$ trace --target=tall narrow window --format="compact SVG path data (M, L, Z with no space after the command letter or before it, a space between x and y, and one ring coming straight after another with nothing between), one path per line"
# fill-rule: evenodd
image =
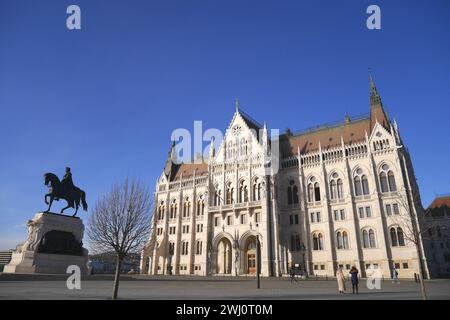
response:
M405 246L405 242L404 235L402 228L398 227L397 229L397 233L398 245L401 246Z
M310 181L311 181L308 185L308 202L313 202L314 200L314 189L313 184L314 178L311 178Z
M338 249L342 249L344 248L343 241L342 233L339 230L337 233L337 247Z
M369 232L369 242L370 248L374 248L376 247L375 236L374 230L370 229Z
M363 247L366 248L370 248L370 245L369 234L368 230L363 230Z
M318 201L322 200L321 199L320 191L320 187L317 181L314 185L314 195L315 199L313 200Z
M383 164L381 168L381 173L380 171L379 175L381 190L383 193L390 192L395 192L397 189L394 175L392 171L387 164Z
M293 202L294 204L298 204L299 203L298 188L295 184L292 189L293 191Z
M320 232L318 236L319 242L319 250L323 250L324 247L323 242L323 236Z
M398 243L396 230L395 228L391 228L390 231L391 243L393 247L398 246Z
M336 199L337 195L336 182L337 181L333 180L330 183L330 196L332 200Z
M361 178L359 176L355 176L357 177L354 177L354 182L355 196L361 196L362 194L362 189Z
M342 234L343 242L343 247L344 249L348 249L349 248L348 233L345 231L344 230Z
M337 195L338 199L342 199L344 198L343 191L343 184L341 179L338 179L337 182Z
M292 192L291 188L289 185L287 188L287 200L289 205L293 203Z
M369 191L369 187L367 177L364 175L363 174L361 179L362 183L362 190L364 195L368 195L370 193Z
M388 178L389 190L392 192L397 190L396 186L395 179L394 175L392 171L389 171L388 174Z
M368 181L366 175L363 174L363 170L360 168L358 168L355 173L354 180L353 179L354 183L355 196L369 195L369 188Z

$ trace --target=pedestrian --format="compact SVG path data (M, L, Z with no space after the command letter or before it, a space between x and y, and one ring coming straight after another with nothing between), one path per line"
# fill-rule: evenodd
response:
M352 293L354 294L356 290L357 295L358 293L358 286L359 282L358 275L358 269L354 266L353 265L350 271L352 286Z
M398 273L398 272L394 266L392 273L392 282L396 284L399 284Z
M338 289L339 293L343 294L345 291L346 290L345 285L345 278L342 267L339 267L336 273L336 276L338 284Z

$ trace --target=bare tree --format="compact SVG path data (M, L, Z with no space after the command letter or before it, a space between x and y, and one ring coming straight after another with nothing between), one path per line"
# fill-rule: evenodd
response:
M427 298L427 294L425 284L423 279L427 277L424 268L426 262L426 258L424 255L424 250L425 250L423 241L429 239L429 229L434 228L434 223L426 213L422 206L420 196L418 190L414 189L409 193L404 190L405 196L399 197L399 206L405 210L406 214L393 214L393 222L402 228L404 240L415 245L419 261L418 266L418 274L422 297L425 301Z
M116 255L116 266L112 298L116 300L118 292L120 272L124 258L130 253L139 252L147 240L150 228L151 204L151 198L147 188L144 188L139 182L134 180L129 182L128 177L123 183L113 186L110 192L99 199L96 204L91 214L87 231L87 234L94 252L104 252L113 251Z

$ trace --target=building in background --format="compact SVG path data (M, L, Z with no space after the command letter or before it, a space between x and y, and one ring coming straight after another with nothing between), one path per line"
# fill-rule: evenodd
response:
M425 276L429 276L421 241L417 246L409 240L406 231L420 227L416 218L423 210L409 154L401 138L397 124L388 117L374 82L370 76L370 111L366 116L352 119L346 115L344 122L321 126L297 134L288 130L277 139L269 139L269 130L266 124L262 125L243 112L238 105L223 140L218 147L212 141L208 159L200 163L187 163L177 164L174 160L175 150L174 143L164 169L156 185L154 214L150 239L142 253L141 262L142 273L151 274L244 275L256 274L257 238L261 247L261 271L263 276L279 276L287 274L291 265L299 264L309 275L334 276L339 265L348 270L354 265L365 275L373 268L380 270L385 277L390 277L393 266L398 266L399 276L411 278L419 271L419 261L423 263Z
M116 255L112 252L108 252L106 253L98 254L89 256L90 267L91 269L91 274L111 274L115 273L116 267ZM130 254L123 260L122 266L121 273L139 273L139 268L140 258L139 254Z
M424 245L429 264L430 273L432 277L441 277L450 278L450 241L449 237L450 219L450 195L437 196L426 210L426 224L427 228L424 239Z

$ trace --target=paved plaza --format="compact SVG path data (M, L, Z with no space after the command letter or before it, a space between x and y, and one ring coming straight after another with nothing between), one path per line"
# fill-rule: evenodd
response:
M412 280L403 281L399 284L393 284L390 280L381 281L381 290L368 290L365 279L361 280L359 294L351 294L351 285L347 281L347 293L341 295L337 294L337 285L335 280L317 280L311 279L292 282L287 278L261 278L261 289L256 289L256 280L252 278L233 278L172 276L166 277L156 276L124 275L121 280L119 292L119 298L124 299L248 299L366 299L421 299L420 286ZM100 275L87 277L81 280L81 290L69 290L66 285L65 276L37 275L16 275L0 274L0 299L108 299L111 293L113 281L112 275ZM430 299L450 299L450 280L436 279L426 281L427 292Z

